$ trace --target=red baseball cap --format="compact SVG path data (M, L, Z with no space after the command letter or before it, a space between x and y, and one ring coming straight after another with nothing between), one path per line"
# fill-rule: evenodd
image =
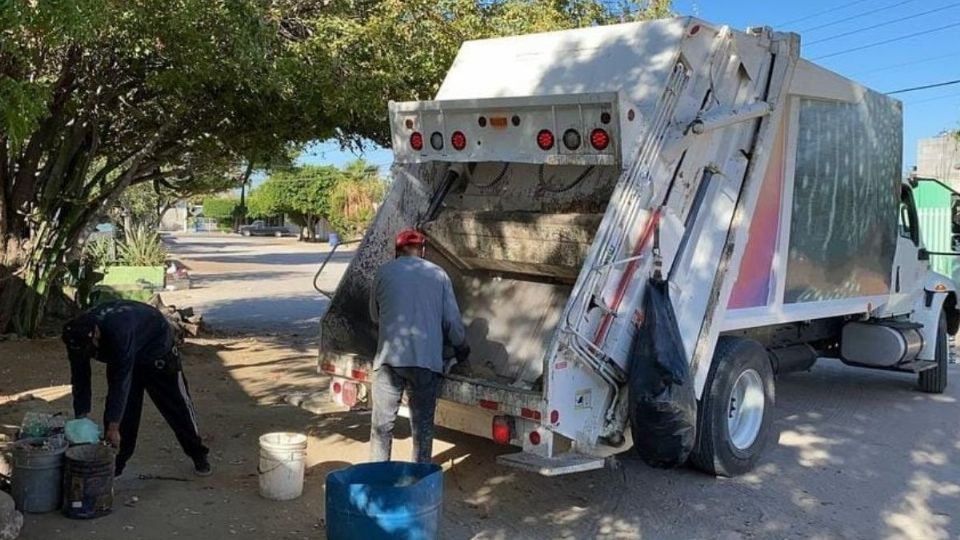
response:
M401 249L410 246L421 246L426 244L426 237L418 231L414 229L405 229L398 233L395 239L395 249Z

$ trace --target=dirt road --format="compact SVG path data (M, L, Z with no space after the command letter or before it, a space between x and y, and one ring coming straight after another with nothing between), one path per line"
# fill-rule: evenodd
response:
M626 454L616 468L551 479L496 466L495 455L512 450L481 439L441 430L435 448L435 460L446 468L443 538L511 539L522 538L729 539L752 538L906 538L927 540L960 538L960 422L957 417L960 383L940 397L917 393L909 377L822 364L809 373L780 379L777 415L781 436L756 472L733 480L714 479L695 472L652 470ZM197 340L185 347L186 369L214 455L215 476L208 479L192 479L189 465L154 408L149 405L137 454L118 484L115 514L92 522L71 522L56 514L28 516L23 539L82 538L112 540L179 538L323 538L323 481L327 471L366 459L369 415L332 411L318 416L284 403L285 394L321 389L326 382L315 374L312 343L304 340L279 342L253 339ZM15 424L28 407L69 410L66 363L58 341L0 342L0 423ZM271 503L257 497L257 435L278 429L310 432L309 469L304 497L291 503ZM187 482L138 479L140 474L184 477ZM12 404L8 398L27 391L42 399ZM407 434L395 450L400 457L410 451ZM960 382L960 371L953 365L951 375Z
M212 234L208 235L167 235L164 239L173 256L188 268L193 284L193 289L163 293L164 302L190 307L204 314L205 320L218 330L230 332L290 332L315 334L320 317L326 306L326 299L313 289L313 277L329 250L328 244L302 243L293 238L253 237L247 238L235 235ZM318 283L322 288L333 289L352 256L349 246L337 251Z
M951 366L952 386L940 397L917 393L913 376L861 370L822 361L812 372L782 377L777 384L776 424L781 434L755 472L736 479L715 479L690 470L664 471L648 468L628 454L608 469L559 478L545 478L497 466L496 454L515 451L482 439L440 429L434 449L435 461L445 467L443 538L506 539L547 538L696 539L734 540L751 538L960 540L960 366ZM284 396L326 388L326 379L316 375L313 338L289 336L193 340L185 349L185 367L213 453L214 477L195 480L171 433L152 406L148 404L137 453L117 485L117 502L113 515L91 522L72 522L56 514L28 516L22 539L121 540L185 538L192 539L295 539L324 537L324 478L328 471L366 459L370 415L328 408L316 415L285 403ZM69 411L68 371L62 348L55 339L35 342L0 342L0 424L16 424L29 407ZM311 434L304 497L289 503L266 502L257 496L257 437L264 432L293 429ZM302 246L240 247L232 243L219 247L282 272L294 265L265 263ZM273 295L268 283L252 279L246 293L246 317L256 317L253 297ZM404 432L394 454L402 460L410 451L409 435ZM183 477L184 482L140 479L139 474ZM206 304L213 322L220 301L213 297ZM280 310L292 292L278 292L274 301ZM203 276L200 283L214 291L217 279ZM17 403L15 397L29 392L39 399ZM211 264L230 264L200 253ZM95 401L102 400L103 388L96 389ZM102 383L102 369L94 377Z

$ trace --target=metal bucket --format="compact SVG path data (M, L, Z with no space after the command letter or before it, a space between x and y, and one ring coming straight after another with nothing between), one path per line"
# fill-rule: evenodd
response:
M110 447L94 444L71 447L66 453L66 468L63 480L63 513L68 517L74 519L89 519L103 516L111 512L113 503L113 486L115 453Z
M14 444L13 451L14 462L12 474L12 494L17 508L24 513L42 513L54 511L61 505L61 486L63 466L63 456L68 446L62 438L53 437L51 438L34 438L24 439Z

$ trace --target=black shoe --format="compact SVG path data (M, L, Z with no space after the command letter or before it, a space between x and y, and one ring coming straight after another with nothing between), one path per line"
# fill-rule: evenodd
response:
M194 464L195 468L194 472L196 476L203 477L207 477L212 475L212 468L206 455L194 459Z

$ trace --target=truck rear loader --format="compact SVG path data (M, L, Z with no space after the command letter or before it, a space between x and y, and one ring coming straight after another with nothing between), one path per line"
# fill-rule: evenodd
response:
M960 324L954 283L932 271L921 239L910 184L902 181L902 104L799 57L800 36L759 27L742 32L689 17L465 42L434 100L388 104L395 161L392 186L334 294L321 324L320 369L330 375L333 399L351 406L368 398L378 331L368 312L370 285L379 266L394 256L393 237L402 228L417 227L428 235L428 258L443 267L453 280L472 348L471 374L445 376L436 417L439 425L522 447L521 452L499 456L501 462L550 476L602 467L606 458L648 441L649 433L632 428L631 364L649 317L644 300L653 279L663 284L686 373L696 399L696 438L689 461L710 474L736 475L752 468L771 436L776 374L808 369L820 358L834 358L850 365L915 374L921 391L939 393L946 387L948 341Z

